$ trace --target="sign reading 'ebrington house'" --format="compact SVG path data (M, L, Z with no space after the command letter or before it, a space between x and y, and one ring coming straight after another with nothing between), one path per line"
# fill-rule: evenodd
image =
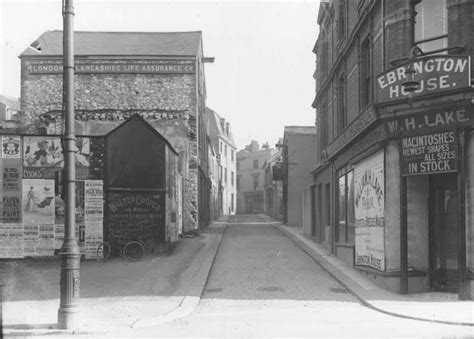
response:
M470 66L471 61L469 56L432 56L418 59L413 62L413 66L415 72L413 80L418 82L418 89L412 94L416 97L428 94L432 94L449 90L465 88L470 87ZM412 62L403 65L388 71L378 76L376 83L376 102L381 103L408 98L409 93L404 90L402 86L404 82L412 80L407 71Z
M76 60L75 69L75 73L159 73L182 74L191 74L195 72L194 61L160 60L147 61L147 62L133 60L111 61L92 61ZM26 71L30 74L58 74L63 72L62 62L58 60L51 60L45 61L32 61L26 64Z

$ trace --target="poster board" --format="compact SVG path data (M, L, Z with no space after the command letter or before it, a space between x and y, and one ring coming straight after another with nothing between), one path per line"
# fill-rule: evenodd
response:
M355 203L355 217L356 221L355 236L355 265L367 266L381 271L385 271L384 238L384 202L385 198L384 185L384 155L383 151L378 151L355 165L354 169Z

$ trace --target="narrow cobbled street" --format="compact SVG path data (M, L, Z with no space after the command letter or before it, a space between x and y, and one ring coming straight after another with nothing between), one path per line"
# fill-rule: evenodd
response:
M134 335L176 337L342 337L350 338L357 337L369 338L384 337L423 337L430 338L447 337L468 337L473 334L472 328L467 327L411 320L390 316L370 309L360 304L356 298L317 264L314 260L268 222L257 216L236 216L231 220L223 238L201 301L198 307L190 316L153 327L134 331Z

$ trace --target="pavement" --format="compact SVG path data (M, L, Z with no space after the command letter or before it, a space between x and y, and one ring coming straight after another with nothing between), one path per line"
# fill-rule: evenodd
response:
M59 258L36 258L2 261L5 285L3 293L3 337L24 337L54 335L77 335L90 336L130 330L150 327L162 323L188 316L196 309L204 289L223 235L227 225L227 217L222 217L196 236L185 237L176 242L169 253L149 255L137 262L129 262L123 258L114 258L104 263L100 263L93 260L81 261L80 276L80 295L78 311L78 324L74 330L62 330L57 328L57 314L59 306L59 290L60 262Z
M359 299L362 304L374 310L394 316L410 319L457 325L474 326L474 301L460 301L456 293L441 293L435 292L415 293L403 295L388 291L376 285L359 271L336 257L322 246L304 236L300 226L290 226L273 221L275 227L291 239L348 290ZM267 222L272 222L271 218L266 217Z

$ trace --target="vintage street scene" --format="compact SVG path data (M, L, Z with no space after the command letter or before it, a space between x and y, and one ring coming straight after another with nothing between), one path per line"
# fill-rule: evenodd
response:
M474 338L474 100L472 58L474 47L474 0L203 0L195 1L143 0L0 0L0 338Z

